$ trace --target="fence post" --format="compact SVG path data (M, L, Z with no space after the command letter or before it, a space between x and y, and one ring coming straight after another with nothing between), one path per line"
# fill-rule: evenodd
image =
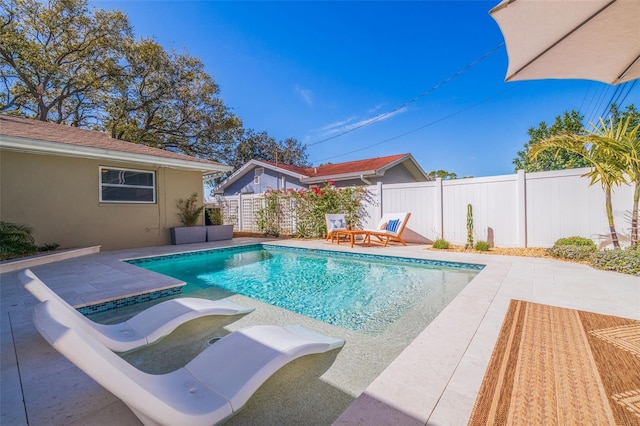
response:
M380 180L378 183L377 181L378 199L378 217L374 220L379 221L384 213L383 204L383 184Z
M517 205L516 209L517 215L518 237L518 247L527 247L527 226L526 209L527 205L526 194L526 175L524 170L522 169L517 170Z
M238 194L238 207L237 211L238 219L238 225L239 231L244 231L243 215L242 198L242 194Z
M435 239L442 238L444 239L443 207L444 203L443 196L443 179L439 176L436 180L436 187L434 208L435 210L434 212L436 231L437 234Z

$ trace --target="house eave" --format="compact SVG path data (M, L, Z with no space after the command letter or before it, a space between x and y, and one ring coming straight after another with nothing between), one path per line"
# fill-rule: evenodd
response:
M175 158L170 158L92 147L17 137L0 135L0 149L29 153L56 155L132 163L166 167L184 170L198 171L204 174L220 173L230 171L233 167L222 164L205 163Z
M246 173L252 166L257 167L262 167L282 173L296 178L302 181L306 176L275 166L271 164L264 163L258 160L251 160L241 167L224 181L219 185L217 191L222 192L230 185L236 181Z

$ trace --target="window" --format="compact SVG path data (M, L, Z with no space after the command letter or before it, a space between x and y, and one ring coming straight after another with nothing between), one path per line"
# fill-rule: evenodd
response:
M263 173L264 175L264 168L255 168L254 171L254 185L259 185L260 183L260 177Z
M156 203L155 178L155 171L146 171L126 169L119 169L107 167L100 167L100 202L131 203Z

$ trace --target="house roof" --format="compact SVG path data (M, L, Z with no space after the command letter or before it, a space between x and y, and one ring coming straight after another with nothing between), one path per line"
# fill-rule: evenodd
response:
M105 133L25 118L6 115L0 115L0 148L4 149L27 152L112 160L163 166L181 169L200 171L207 174L230 171L233 167L212 161L198 158L160 149L111 138Z
M328 164L315 167L298 167L260 160L252 160L242 166L220 185L219 190L223 190L242 176L248 171L256 167L266 167L298 178L302 183L310 184L326 182L332 180L336 181L376 177L382 176L389 169L403 162L411 174L419 181L427 181L431 179L417 163L411 154L398 154L393 155L333 164Z

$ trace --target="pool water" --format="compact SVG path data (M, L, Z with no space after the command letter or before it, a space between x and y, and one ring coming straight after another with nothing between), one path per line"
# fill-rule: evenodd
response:
M482 269L480 265L437 264L417 259L406 259L381 256L337 254L329 251L312 251L277 247L265 245L253 245L245 247L212 250L159 257L129 260L135 265L185 281L187 285L182 290L186 294L214 287L240 294L325 322L356 331L377 334L403 315L419 302L433 293L444 293L447 297L436 297L437 301L445 306ZM444 291L448 285L453 286L453 291Z

